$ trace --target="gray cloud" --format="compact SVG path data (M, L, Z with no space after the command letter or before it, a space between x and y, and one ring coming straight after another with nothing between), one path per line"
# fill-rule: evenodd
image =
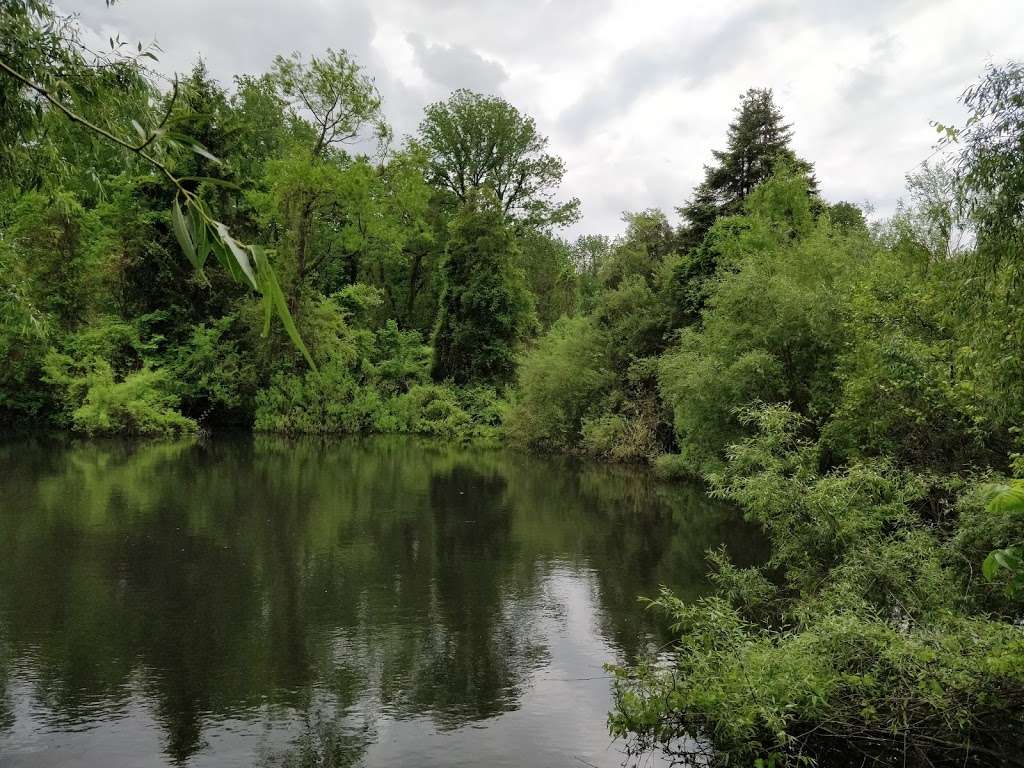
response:
M430 79L450 90L465 88L486 93L496 93L503 82L508 79L508 74L499 63L485 58L470 48L459 45L446 45L426 43L419 34L408 34L407 39L414 50L417 64Z
M710 34L697 32L698 40L692 45L683 40L674 40L655 50L647 46L631 49L618 58L607 77L575 102L560 118L561 127L577 138L601 123L608 115L621 114L645 94L670 82L685 87L695 85L727 70L739 60L744 52L749 55L782 14L776 7L762 5L745 10L729 18Z
M83 24L98 31L120 31L123 38L158 41L164 51L162 58L165 65L180 71L201 55L216 76L228 83L234 74L266 71L275 54L287 54L297 50L307 53L318 53L329 47L349 50L366 65L376 64L371 44L377 28L374 16L363 2L350 0L343 3L321 3L316 0L262 0L258 3L247 0L173 0L140 2L134 1L116 3L108 8L93 0L72 0L68 4L79 14Z
M582 198L585 218L575 231L621 231L620 210L659 206L667 210L687 198L713 148L720 147L738 95L748 87L775 87L787 119L795 124L797 152L815 162L825 197L876 201L882 214L902 192L903 176L930 152L935 135L927 121L956 122L962 115L955 98L989 60L1000 61L1024 51L1024 3L989 0L728 0L715 7L664 0L329 0L125 0L107 8L100 0L58 0L62 9L78 13L98 45L115 32L128 41L157 39L165 51L160 66L166 71L184 71L201 54L214 76L230 87L232 75L265 71L277 53L318 54L328 47L347 49L374 77L397 136L415 131L424 106L458 87L501 93L534 118L568 166L563 194Z

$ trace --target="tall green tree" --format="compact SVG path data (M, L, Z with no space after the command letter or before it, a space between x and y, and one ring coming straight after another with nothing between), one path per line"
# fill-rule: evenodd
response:
M282 160L275 162L270 170L271 195L276 202L277 221L283 225L281 245L289 261L290 278L289 301L293 312L298 308L303 288L321 268L328 268L339 258L347 261L350 283L357 279L359 244L365 236L365 220L360 217L373 172L368 163L351 159L346 149L367 139L383 147L390 133L383 116L381 100L373 81L347 52L328 50L324 56L304 60L300 54L276 57L270 76L294 124L297 138Z
M451 379L460 384L475 382L508 383L514 375L516 345L535 323L533 305L522 274L516 265L518 256L515 238L504 216L500 202L485 193L471 195L461 207L451 225L451 231L441 269L443 287L437 323L433 337L434 353L433 374L436 379Z
M812 164L799 158L790 146L793 136L792 125L784 122L783 114L775 102L772 90L751 88L742 97L733 122L729 124L726 149L712 151L714 162L705 167L705 177L687 204L677 209L686 222L681 234L682 245L688 249L699 245L718 217L742 213L744 200L756 186L773 175L781 162L804 175L809 193L817 195L817 185Z
M429 105L419 128L419 141L427 151L430 159L428 178L433 185L459 203L465 203L475 191L486 187L495 198L502 213L510 219L540 227L573 223L579 216L579 201L574 198L563 203L555 198L565 172L565 165L561 158L547 152L548 139L538 132L535 121L501 98L459 89L445 101Z

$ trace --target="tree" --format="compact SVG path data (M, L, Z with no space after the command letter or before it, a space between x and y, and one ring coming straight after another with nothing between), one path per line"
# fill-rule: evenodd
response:
M276 56L271 74L283 98L296 118L307 123L311 129L310 153L315 158L321 158L331 150L364 137L368 127L380 143L389 137L389 129L383 119L380 96L370 78L347 52L328 49L324 57L313 57L305 64L300 53L293 53L290 57Z
M534 298L538 320L545 330L561 317L573 314L577 304L577 292L578 284L569 244L563 240L544 232L527 230L518 239L519 263L526 278L528 287Z
M496 199L501 212L508 218L539 227L570 224L578 218L579 201L574 198L566 202L555 201L555 195L565 173L565 165L561 158L547 153L548 139L538 133L535 121L501 98L482 95L460 88L445 101L429 105L419 128L419 140L427 151L430 159L428 178L435 187L453 197L459 203L465 203L476 190L487 188Z
M380 97L372 81L346 52L329 50L323 57L311 57L307 64L297 52L289 57L276 56L271 74L280 98L288 106L299 138L286 160L276 161L270 170L272 193L286 229L284 240L293 259L289 302L292 312L297 311L303 286L317 269L339 256L349 260L349 282L356 280L351 273L358 272L357 251L365 233L365 221L356 212L366 206L348 204L355 198L364 199L373 170L363 161L352 162L343 148L370 137L383 147L390 133L382 114Z
M612 241L607 235L580 235L570 248L570 253L577 275L577 280L580 310L584 312L592 311L601 289L600 275L604 265L611 256L612 250Z
M773 175L780 162L785 163L805 176L808 192L817 195L817 184L813 174L813 165L797 157L790 146L793 134L791 125L784 123L782 113L774 101L772 90L751 88L743 96L736 110L737 116L729 126L726 150L713 150L714 164L705 167L705 177L688 203L677 210L687 223L681 234L683 245L689 249L699 245L715 220L721 216L741 213L743 201L756 186Z
M682 331L674 348L660 358L658 377L661 396L671 409L682 460L694 475L717 468L726 447L745 433L737 410L753 402L788 402L799 415L819 418L829 412L835 395L834 369L836 357L843 348L842 321L847 295L842 293L863 267L862 251L871 249L866 232L849 241L835 233L825 220L811 217L801 177L781 172L757 189L747 202L747 216L719 220L708 237L716 242L719 260L730 268L720 270L710 289L700 322Z
M652 285L655 276L668 255L672 252L675 244L672 228L663 211L652 208L638 212L624 212L621 218L627 227L623 235L617 238L609 255L602 265L600 276L606 287L615 288L625 279L636 274Z
M488 194L472 194L456 213L441 269L443 287L437 323L433 337L434 354L433 373L436 379L451 379L460 385L475 381L506 383L514 376L516 344L534 324L533 307L521 272L515 267L517 256L515 239L506 221L499 202Z

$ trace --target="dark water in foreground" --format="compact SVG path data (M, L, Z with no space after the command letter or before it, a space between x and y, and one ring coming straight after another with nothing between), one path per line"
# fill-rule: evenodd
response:
M248 438L215 439L206 445L26 440L0 441L0 765L85 767L306 765L431 766L614 766L624 759L605 731L610 688L601 664L630 658L665 639L635 596L654 593L662 582L691 597L705 588L703 551L724 541L741 562L758 556L760 547L749 529L696 489L655 483L648 474L499 452L469 451L400 437L324 442Z

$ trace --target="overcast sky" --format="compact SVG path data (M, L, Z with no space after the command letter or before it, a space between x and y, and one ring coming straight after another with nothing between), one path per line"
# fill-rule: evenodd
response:
M61 8L79 13L83 25L104 39L116 32L129 42L156 40L163 49L161 68L183 72L201 54L214 76L229 86L233 74L264 72L276 53L318 53L329 47L347 49L375 78L397 137L415 132L423 106L460 86L499 95L534 117L568 167L563 194L582 199L583 220L570 232L619 232L621 211L660 207L670 213L687 199L714 147L720 148L739 95L748 87L771 87L795 133L795 150L814 164L825 198L873 204L879 213L888 213L902 192L904 175L929 155L935 136L929 120L953 121L961 117L955 98L988 64L1024 55L1024 0L807 0L700 3L675 0L121 0L108 9L103 0L61 0Z

